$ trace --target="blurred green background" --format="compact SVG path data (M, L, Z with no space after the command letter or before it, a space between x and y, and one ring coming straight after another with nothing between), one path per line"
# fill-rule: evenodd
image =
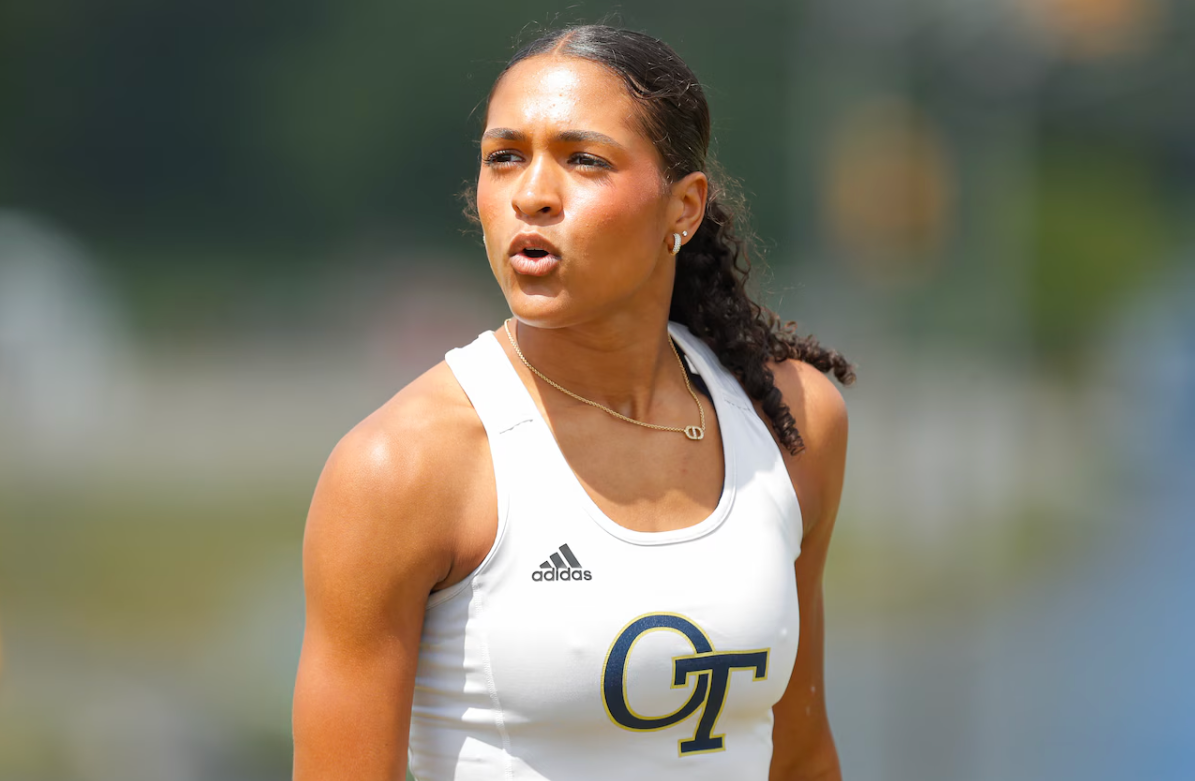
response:
M290 699L303 621L299 554L305 511L322 463L340 435L449 350L499 322L506 310L456 196L476 171L481 101L515 44L543 26L607 18L668 40L704 80L714 115L717 158L747 189L770 268L758 288L769 303L859 363L860 383L845 393L853 421L847 487L827 575L829 707L847 778L904 780L1195 779L1195 770L1195 302L1195 4L1170 0L817 0L612 4L331 2L250 3L51 0L0 4L0 777L7 781L289 778Z

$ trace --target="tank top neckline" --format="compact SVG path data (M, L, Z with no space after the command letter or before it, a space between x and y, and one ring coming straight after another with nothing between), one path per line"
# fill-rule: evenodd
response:
M706 382L715 410L722 442L724 477L718 504L708 516L694 524L677 529L653 532L633 530L614 521L594 501L565 457L549 425L493 331L488 332L492 349L496 349L507 368L505 382L513 383L510 390L519 397L520 406L525 406L526 415L543 433L548 455L563 472L570 492L588 516L602 529L616 538L637 545L662 545L680 543L703 537L717 529L729 514L734 502L737 484L733 418L736 408L726 396L722 378L716 374L717 370L690 340L697 340L682 327L669 321L668 328L683 356Z

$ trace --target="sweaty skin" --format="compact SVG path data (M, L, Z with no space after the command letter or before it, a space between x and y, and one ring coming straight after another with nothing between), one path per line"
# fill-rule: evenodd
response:
M673 426L696 424L698 414L667 340L666 326L676 263L669 251L673 233L695 234L704 212L709 182L697 171L670 185L662 181L660 154L641 132L634 102L620 78L595 62L543 54L520 62L503 76L492 94L482 140L476 200L490 266L518 322L511 325L529 362L562 386L638 420ZM294 700L295 780L393 781L403 778L420 633L428 593L460 582L480 563L494 542L498 522L493 468L483 427L446 365L440 362L347 433L331 454L313 497L303 545L307 619ZM824 707L822 573L842 487L847 433L846 409L836 388L819 371L794 360L771 366L807 447L801 455L785 457L806 525L796 571L801 613L800 647L787 691L776 706L771 781L840 779L839 766ZM704 398L707 429L701 442L628 424L560 393L541 382L518 361L500 325L495 332L583 486L610 519L637 531L665 531L697 524L716 507L723 482L722 444L714 405ZM512 256L512 243L551 244L554 260Z

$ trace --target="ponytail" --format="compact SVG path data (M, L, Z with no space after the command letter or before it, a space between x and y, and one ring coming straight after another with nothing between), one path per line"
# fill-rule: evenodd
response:
M748 257L751 235L736 232L734 212L718 200L722 194L712 181L702 224L677 257L677 267L669 318L684 325L711 347L724 367L736 377L752 400L759 402L781 445L794 455L804 450L804 443L767 363L797 359L833 376L846 386L855 381L853 366L836 351L822 347L812 336L798 337L794 321L782 321L775 312L751 300L745 287L752 266Z

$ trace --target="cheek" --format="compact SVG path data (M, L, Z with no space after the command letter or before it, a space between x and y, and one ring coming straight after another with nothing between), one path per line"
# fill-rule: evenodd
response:
M493 219L502 200L500 190L487 181L487 177L483 176L478 179L475 198L478 216L484 226Z
M622 246L649 251L644 242L654 244L654 237L660 230L660 201L657 182L653 179L632 181L614 191L600 189L582 194L573 202L579 221L585 223L586 228L594 232L594 239L598 244L616 243Z
M477 185L475 199L477 214L484 237L485 248L492 267L495 257L500 254L499 250L504 249L496 246L505 234L497 224L502 212L503 203L509 210L509 199L504 200L500 189L486 184L484 175Z

